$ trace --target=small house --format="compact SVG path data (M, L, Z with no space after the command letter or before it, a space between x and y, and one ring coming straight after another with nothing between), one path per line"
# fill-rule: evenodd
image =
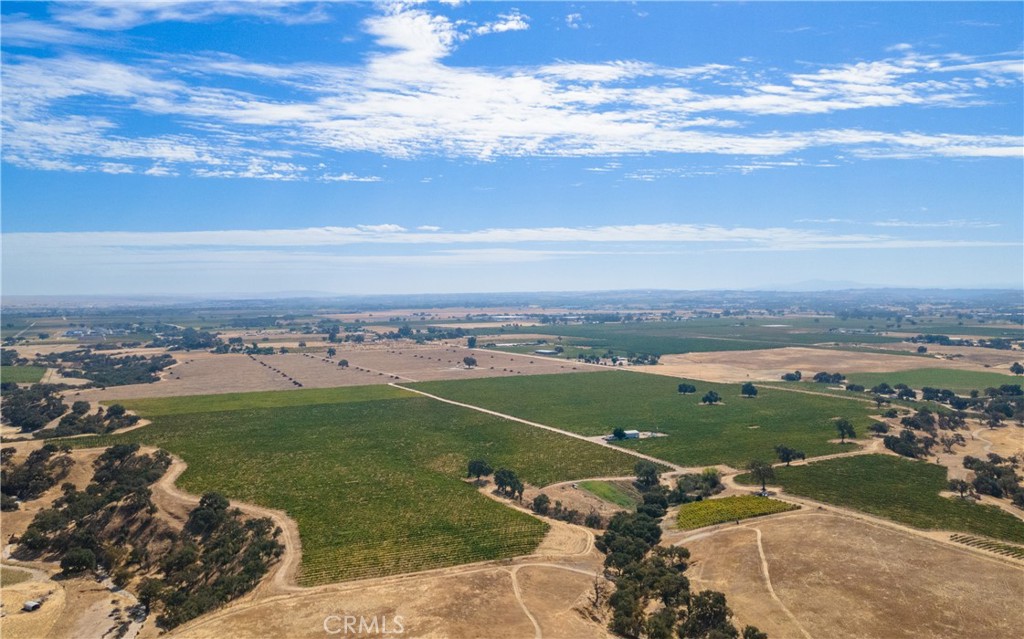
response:
M31 612L37 610L41 607L41 602L37 600L29 600L24 602L22 610L26 612Z
M624 439L640 439L640 432L637 430L624 430Z

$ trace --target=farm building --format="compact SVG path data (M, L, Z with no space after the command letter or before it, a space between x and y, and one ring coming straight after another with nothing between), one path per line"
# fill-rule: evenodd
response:
M532 352L538 355L555 355L559 354L558 351L549 349L539 349Z
M623 430L623 439L640 439L640 432L637 430ZM609 442L617 440L616 434L612 434L604 436L604 440Z
M22 610L28 612L38 610L41 606L41 602L36 600L29 600L24 602Z

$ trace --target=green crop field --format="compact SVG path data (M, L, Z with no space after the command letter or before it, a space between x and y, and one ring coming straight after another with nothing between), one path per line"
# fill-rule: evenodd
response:
M160 416L265 408L278 408L324 404L335 404L412 397L412 393L390 386L377 384L364 386L236 393L195 396L188 397L186 402L182 397L114 400L110 403L130 404L132 409L149 418Z
M681 505L677 515L677 528L684 530L690 530L732 521L796 510L799 506L768 498L750 495L744 495L713 499L708 499Z
M285 511L298 522L303 547L300 583L307 586L357 578L394 574L530 553L548 530L545 523L493 501L462 480L468 459L486 458L494 468L510 467L526 482L537 485L589 477L631 474L635 459L617 451L385 387L307 390L224 396L128 401L124 404L154 421L150 426L120 435L70 440L68 444L91 447L126 441L161 447L181 457L190 465L178 484L196 494L214 490L236 499ZM377 391L407 396L396 400L369 396Z
M578 482L579 487L608 502L627 508L633 508L640 502L637 491L631 492L614 482L594 480Z
M784 326L767 326L776 322L767 318L744 320L736 318L717 319L656 322L614 323L573 325L531 326L504 330L509 336L518 332L561 336L573 343L582 338L586 340L586 345L598 348L609 348L617 352L655 353L659 354L760 349L810 345L822 343L897 343L901 338L870 334L850 333L829 333L829 328L846 327L846 324L830 318L816 324L806 320L780 319L777 323Z
M944 530L972 533L1018 543L1024 542L1024 521L995 507L976 504L967 501L942 497L939 493L947 487L947 469L942 466L885 455L865 455L828 460L801 466L775 468L776 479L770 483L781 486L788 492L825 502L852 508L926 530ZM740 483L753 483L747 474L736 477Z
M837 437L831 418L848 417L862 434L871 421L867 416L875 405L841 397L820 396L763 387L756 399L741 398L739 384L715 384L690 380L698 389L696 394L680 395L676 388L682 379L624 371L609 371L583 374L542 375L511 378L416 383L408 386L457 401L472 404L584 435L610 434L615 427L664 432L666 437L622 441L618 444L685 466L703 466L724 463L740 468L753 458L775 459L774 447L780 443L804 451L809 457L850 450L827 440ZM709 407L699 403L703 393L716 389L725 403Z
M901 382L917 390L926 386L951 390L960 394L965 394L972 390L984 391L986 387L998 387L1005 384L1024 384L1024 377L994 372L974 371L952 369L932 368L930 369L918 369L895 372L869 373L851 373L848 377L850 382L863 385L868 389L883 382L893 385Z
M36 383L41 380L47 369L41 366L0 366L0 381L5 382L28 383Z
M3 566L5 567L0 568L0 583L4 586L12 586L16 584L30 580L32 577L31 573L25 571Z

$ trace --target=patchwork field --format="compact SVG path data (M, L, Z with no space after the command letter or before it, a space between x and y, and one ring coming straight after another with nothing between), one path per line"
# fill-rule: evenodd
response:
M840 372L847 375L880 370L900 371L908 369L919 369L925 366L938 366L954 368L981 368L968 363L912 355L857 352L834 349L788 347L784 348L678 354L662 356L659 366L642 368L648 372L720 382L737 383L748 381L779 381L783 374L799 370L808 378L821 371Z
M585 371L591 368L547 359L488 352L457 347L411 345L398 349L375 346L339 346L335 358L329 359L322 354L292 353L250 357L242 354L212 354L204 352L174 353L179 364L168 370L161 381L155 383L81 391L81 398L95 400L127 399L295 389L297 381L304 388L321 388L355 386L403 381L466 379ZM470 370L464 366L463 357L474 356L479 364ZM349 362L347 369L338 365L343 358Z
M848 381L870 388L880 383L885 382L891 385L902 383L918 390L926 386L951 390L960 394L966 394L973 389L984 393L985 388L1011 384L1024 384L1024 377L1007 373L963 370L955 370L940 368L919 369L884 372L867 372L848 375Z
M677 393L678 379L620 371L604 371L585 375L531 376L512 379L422 383L411 386L446 398L483 407L588 436L608 434L616 427L666 433L665 437L623 441L619 444L685 466L727 464L740 468L753 458L775 459L774 447L780 443L803 451L809 456L837 453L851 448L828 442L837 436L831 419L838 417L850 418L861 433L870 422L868 415L874 406L860 401L763 388L755 399L741 398L739 385L725 385L696 381L697 393L684 395ZM710 407L700 403L703 393L716 389L724 403Z
M843 639L909 639L919 637L958 639L965 637L1017 638L1024 619L1024 569L903 532L849 518L807 511L721 529L710 535L698 533L683 543L697 560L688 574L693 589L711 588L723 591L740 624L753 623L772 637L835 637Z
M901 341L901 337L859 333L829 332L830 324L817 324L805 319L780 319L778 323L762 318L757 320L723 319L570 325L543 325L524 328L524 332L561 336L571 343L581 343L600 349L608 348L621 353L629 352L665 354L676 353L749 350L826 343L861 344L884 344ZM514 334L514 329L507 329L508 334Z
M641 501L641 497L638 491L634 488L628 489L617 482L596 480L578 482L578 487L610 503L629 509L635 508Z
M510 467L526 482L539 485L594 476L630 474L636 459L611 449L427 399L388 386L203 398L163 399L124 403L154 421L150 426L117 436L76 440L75 445L99 446L117 442L136 442L163 448L181 457L189 466L178 485L192 493L219 490L229 497L284 511L298 523L302 544L301 585L314 585L349 579L387 575L525 554L537 547L549 525L491 500L462 480L469 458L486 458L494 468Z
M782 486L787 492L836 505L848 507L922 529L972 533L1024 544L1024 521L995 507L939 496L946 489L947 469L942 466L885 455L863 455L828 460L799 466L776 468L773 485ZM736 480L741 483L754 484L748 475L739 475Z
M683 530L691 530L723 523L795 510L798 506L777 500L751 495L740 495L699 501L681 505L676 516L676 526Z
M41 366L0 366L0 382L31 383L36 383L41 380L47 369Z

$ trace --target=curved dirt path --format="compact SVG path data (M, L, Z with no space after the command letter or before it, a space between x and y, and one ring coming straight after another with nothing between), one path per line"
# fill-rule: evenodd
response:
M813 639L807 631L802 625L796 617L782 601L776 593L772 584L766 555L764 551L762 540L762 532L760 528L754 527L750 527L756 532L756 542L761 564L761 569L766 588L773 599L794 624L799 629L806 639Z
M533 625L534 629L534 639L542 639L542 633L540 625L538 621L530 611L523 600L521 590L518 582L517 575L522 566L517 566L508 571L511 577L514 597L523 612Z
M822 511L864 521L870 524L893 529L933 541L961 551L1018 567L1024 564L1024 560L1019 560L960 544L950 539L950 535L957 531L933 530L923 530L856 510L826 503L802 496L785 493L781 487L770 486L772 497L785 502L795 504L811 510ZM735 475L722 476L722 483L728 488L749 493L753 488L748 485L740 485L735 482ZM716 530L711 530L708 534L713 534Z
M675 472L683 471L683 467L673 463L629 449L615 446L605 442L596 441L590 437L571 432L547 425L527 420L507 414L470 404L459 402L394 383L388 385L445 403L465 408L511 421L546 430L576 439L609 448L661 465L667 466Z
M247 515L253 517L268 517L282 530L281 534L278 538L284 549L278 561L271 567L269 577L265 577L254 589L242 598L251 598L284 592L293 592L306 590L297 585L297 576L301 559L301 542L297 523L283 512L232 499L231 504ZM187 518L188 512L199 503L200 497L177 488L176 481L187 468L187 463L172 454L172 463L164 475L151 486L154 502L161 511L182 524ZM147 452L155 451L155 448L149 448Z

